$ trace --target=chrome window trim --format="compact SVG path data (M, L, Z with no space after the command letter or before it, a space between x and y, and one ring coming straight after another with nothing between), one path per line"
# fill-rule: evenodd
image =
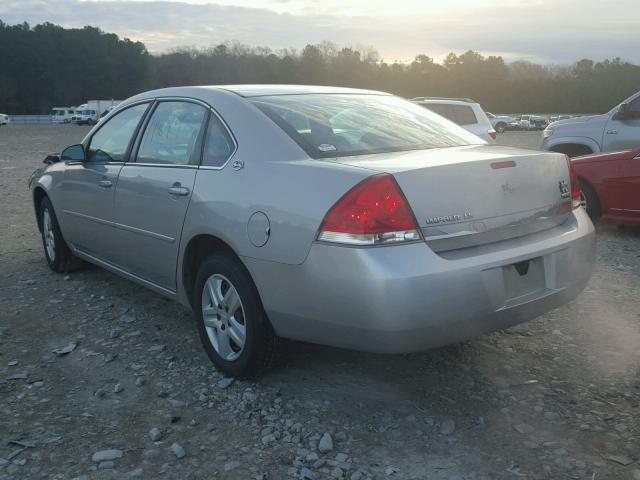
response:
M193 97L173 96L162 96L160 97L150 97L125 104L121 104L115 109L110 112L108 116L103 119L101 127L113 116L124 109L141 104L165 101L187 101L193 103L199 104L209 110L210 114L213 114L218 119L229 135L234 145L234 149L224 163L220 166L216 166L202 165L202 154L198 165L169 165L145 163L138 163L129 158L124 162L119 162L105 163L111 165L125 165L158 166L171 168L182 167L187 167L205 170L223 170L235 156L240 147L236 137L227 123L214 107L202 100ZM92 131L85 147L89 147L92 139L95 134L99 129L94 132ZM203 150L206 143L206 131L203 141ZM78 162L83 165L86 162Z
M127 162L124 166L138 166L147 167L170 168L178 168L193 169L197 169L199 165L185 164L175 164L149 163Z
M197 165L174 165L174 167L191 167L206 170L220 170L224 168L235 155L239 148L238 141L230 128L226 122L218 112L209 104L202 100L193 97L173 96L163 96L161 97L155 97L129 104L134 105L138 103L170 101L184 101L201 105L217 118L230 136L234 145L234 149L224 163L220 166L210 166L202 165L202 154ZM128 164L134 164L146 166L163 166L162 164L138 163L129 159ZM203 150L206 143L206 132L205 130L202 146ZM209 118L206 127L208 127Z
M105 162L75 161L65 161L65 165L69 166L80 165L99 165L120 166L125 165L125 162Z

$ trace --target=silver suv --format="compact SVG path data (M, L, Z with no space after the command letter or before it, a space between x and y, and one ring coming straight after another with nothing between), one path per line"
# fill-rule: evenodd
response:
M552 123L543 131L542 149L566 154L571 157L603 152L617 151L636 148L640 146L640 92L637 92L607 113L598 115L573 118Z

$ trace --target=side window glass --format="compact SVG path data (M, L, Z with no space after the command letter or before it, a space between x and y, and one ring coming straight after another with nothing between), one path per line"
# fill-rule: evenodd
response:
M138 152L136 161L140 163L187 165L192 163L192 158L206 112L203 106L189 102L173 101L160 102L152 115L143 135Z
M202 165L220 167L229 159L235 149L235 145L228 131L216 116L211 114L206 134L205 144L203 156Z
M630 111L632 114L633 118L640 118L640 96L638 96L631 102L630 107Z
M455 118L454 113L449 105L441 104L435 104L432 103L428 104L423 104L424 107L445 118L455 123L458 123L457 119Z
M87 160L91 162L101 163L114 162L122 162L126 153L133 135L149 104L145 103L130 107L120 112L114 116L107 122L92 136L88 150Z
M471 107L460 105L452 105L451 107L454 113L456 123L460 125L469 125L477 123L477 119Z

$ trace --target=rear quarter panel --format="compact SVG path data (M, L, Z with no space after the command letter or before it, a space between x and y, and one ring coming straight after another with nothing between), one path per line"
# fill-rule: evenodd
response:
M312 159L274 123L246 100L235 94L219 92L209 101L225 121L236 138L238 149L222 170L214 170L201 167L197 174L192 197L185 221L182 238L183 246L196 235L207 234L219 237L231 246L238 255L289 264L299 264L304 261L324 216L334 203L355 184L374 173L368 169ZM254 212L263 212L270 220L270 238L264 246L256 247L248 240L247 228L249 219ZM237 171L231 165L238 160L244 166Z
M575 170L578 177L591 185L595 190L598 196L603 213L605 214L611 211L611 208L619 208L621 205L623 192L621 183L626 163L628 162L629 152L620 152L616 154L599 155L579 158L573 160Z
M228 166L221 170L198 170L197 177L182 236L184 244L197 235L206 234L217 236L231 246L238 255L287 264L300 264L305 260L324 215L339 198L354 185L373 173L359 168L333 164L317 160L281 161L269 161L263 158L241 155L246 167L237 171ZM254 246L249 240L247 228L250 217L260 211L268 217L270 226L270 235L266 244L260 247Z

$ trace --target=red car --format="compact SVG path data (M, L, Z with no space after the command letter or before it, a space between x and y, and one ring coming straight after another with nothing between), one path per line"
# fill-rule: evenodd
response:
M637 149L579 157L575 157L571 159L580 183L582 204L591 218L595 220L601 216L607 220L617 223L640 225L640 148Z

